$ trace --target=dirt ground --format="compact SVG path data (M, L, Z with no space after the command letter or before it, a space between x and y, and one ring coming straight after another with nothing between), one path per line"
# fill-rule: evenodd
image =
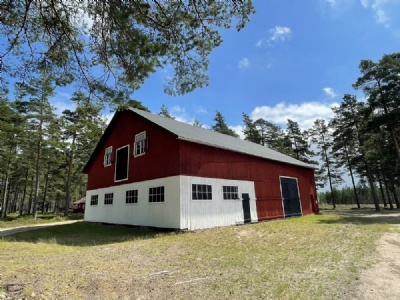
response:
M360 279L356 286L352 299L369 300L377 300L381 299L390 300L396 300L400 299L400 233L397 231L400 230L400 225L396 225L397 229L396 232L384 234L377 242L377 253L374 258L376 264L362 272ZM362 216L364 217L385 218L385 215L374 215L372 216ZM400 214L393 215L392 213L391 217L398 217L400 222Z

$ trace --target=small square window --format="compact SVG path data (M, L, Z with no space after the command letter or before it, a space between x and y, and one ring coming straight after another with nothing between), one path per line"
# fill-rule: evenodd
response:
M98 205L98 195L93 195L91 196L90 205L93 206Z
M126 191L126 202L127 204L138 203L138 190L130 190Z
M104 203L105 205L109 205L113 204L113 193L106 193L104 199Z
M228 200L239 199L238 192L238 187L236 186L223 186L223 199Z
M149 188L149 202L154 203L161 202L165 202L165 199L164 186L160 186L160 187Z

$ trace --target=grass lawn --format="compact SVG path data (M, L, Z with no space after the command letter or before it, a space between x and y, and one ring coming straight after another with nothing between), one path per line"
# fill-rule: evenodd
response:
M104 225L81 222L21 233L0 239L0 297L50 299L333 299L348 298L360 275L360 271L373 263L371 255L375 254L375 242L383 233L393 229L393 222L380 218L363 218L348 209L348 215L331 211L317 215L245 225L181 233L142 231L129 227Z
M0 219L0 229L10 228L24 226L41 224L57 222L72 220L76 220L83 219L83 213L72 213L65 217L63 215L50 213L46 214L38 214L35 220L32 215L26 215L20 216L15 213L13 214L8 214L5 219Z

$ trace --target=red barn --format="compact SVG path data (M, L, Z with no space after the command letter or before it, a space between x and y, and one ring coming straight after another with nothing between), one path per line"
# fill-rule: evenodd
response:
M313 166L309 165L260 145L135 109L117 111L83 170L88 176L85 216L86 221L181 229L196 229L230 225L293 216L300 216L318 211Z

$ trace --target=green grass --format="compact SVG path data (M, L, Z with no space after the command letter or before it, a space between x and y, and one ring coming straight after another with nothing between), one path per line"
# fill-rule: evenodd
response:
M24 226L42 224L48 223L65 221L72 220L78 220L83 219L83 213L72 213L65 217L63 215L50 213L46 214L38 214L35 220L32 215L26 215L20 216L15 213L12 214L8 214L5 219L0 219L0 229L17 227Z
M98 299L290 299L336 299L344 297L360 277L361 270L372 264L371 255L375 253L375 241L392 227L392 220L365 218L323 212L323 214L247 225L218 228L185 233L141 231L131 227L103 225L82 222L21 233L0 239L0 289L10 297L21 298L36 295L46 299L79 299L83 298ZM19 287L15 293L12 287Z

